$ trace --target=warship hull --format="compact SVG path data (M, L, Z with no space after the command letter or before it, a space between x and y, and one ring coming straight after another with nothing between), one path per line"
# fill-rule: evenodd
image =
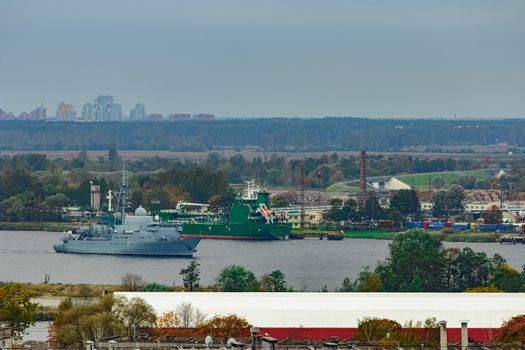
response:
M150 256L169 257L184 257L191 258L200 240L199 238L186 238L181 240L145 242L114 242L111 240L66 240L59 244L54 245L54 251L62 253L92 254L113 255Z

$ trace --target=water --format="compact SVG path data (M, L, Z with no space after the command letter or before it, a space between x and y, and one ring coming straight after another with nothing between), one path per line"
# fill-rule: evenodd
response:
M346 239L342 241L332 241L312 239L299 240L252 242L248 241L202 240L193 258L200 264L202 285L211 285L222 268L232 264L241 265L254 272L258 276L278 269L285 273L287 282L297 290L317 291L327 286L330 291L340 286L345 277L355 278L363 266L375 267L378 261L384 260L388 253L389 241L366 239ZM62 233L30 231L0 231L0 281L43 282L46 273L51 275L50 283L74 283L119 284L122 276L127 272L142 275L147 281L173 285L182 285L182 279L178 272L188 265L191 259L64 254L54 253L52 245L60 240ZM470 247L476 251L483 251L490 255L497 253L505 257L510 265L520 271L525 259L525 245L501 245L497 243L445 243L446 247Z

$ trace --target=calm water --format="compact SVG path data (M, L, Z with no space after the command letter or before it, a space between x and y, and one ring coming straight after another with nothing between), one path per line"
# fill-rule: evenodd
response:
M215 278L223 267L233 264L241 265L258 275L278 269L285 273L287 282L297 289L319 290L326 285L330 291L339 286L345 277L355 278L363 265L373 267L387 256L389 241L361 239L347 239L340 241L306 239L302 240L256 242L209 240L202 240L193 258L201 265L201 283L205 285L213 284ZM153 258L65 254L54 253L52 245L60 240L63 233L15 231L0 231L0 281L42 282L46 273L51 275L51 283L93 283L118 284L122 276L128 272L141 275L148 281L153 281L169 285L175 284L182 285L182 280L179 274L180 269L187 266L191 260L178 258ZM520 270L525 260L525 245L502 245L495 243L445 243L447 247L464 247L469 246L476 251L483 251L491 255L497 253L505 257L510 265Z

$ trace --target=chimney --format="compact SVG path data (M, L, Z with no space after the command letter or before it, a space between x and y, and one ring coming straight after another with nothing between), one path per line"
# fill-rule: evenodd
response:
M465 320L461 321L461 350L467 350L468 346L468 320Z
M447 323L445 320L441 320L443 321L440 321L440 350L447 350L447 329L446 327Z
M360 159L360 191L358 197L358 198L361 202L365 201L367 196L366 189L366 181L367 177L366 170L366 154L365 150L361 150Z

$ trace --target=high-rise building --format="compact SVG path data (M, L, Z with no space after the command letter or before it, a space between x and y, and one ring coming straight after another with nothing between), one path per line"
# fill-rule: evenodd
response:
M96 99L95 104L100 105L108 105L113 103L113 101L114 97L109 95L98 95Z
M122 121L122 108L120 104L113 102L113 96L105 95L101 95L96 98L94 105L94 116L96 121Z
M140 120L138 121L143 120L146 118L146 112L145 107L142 103L138 103L134 106L136 107L130 111L130 120L135 121Z
M112 104L107 105L107 120L110 121L121 121L122 119L122 109L120 104L116 103L112 103Z
M94 112L95 108L93 104L88 102L84 104L82 109L81 118L80 120L85 121L94 121L95 117Z
M65 117L67 112L68 113L74 112L73 107L73 106L63 102L59 104L57 110L57 120L60 121L65 121L66 119Z
M30 115L31 115L30 119L33 120L45 120L46 118L46 108L41 107L37 107L35 110L31 111Z

